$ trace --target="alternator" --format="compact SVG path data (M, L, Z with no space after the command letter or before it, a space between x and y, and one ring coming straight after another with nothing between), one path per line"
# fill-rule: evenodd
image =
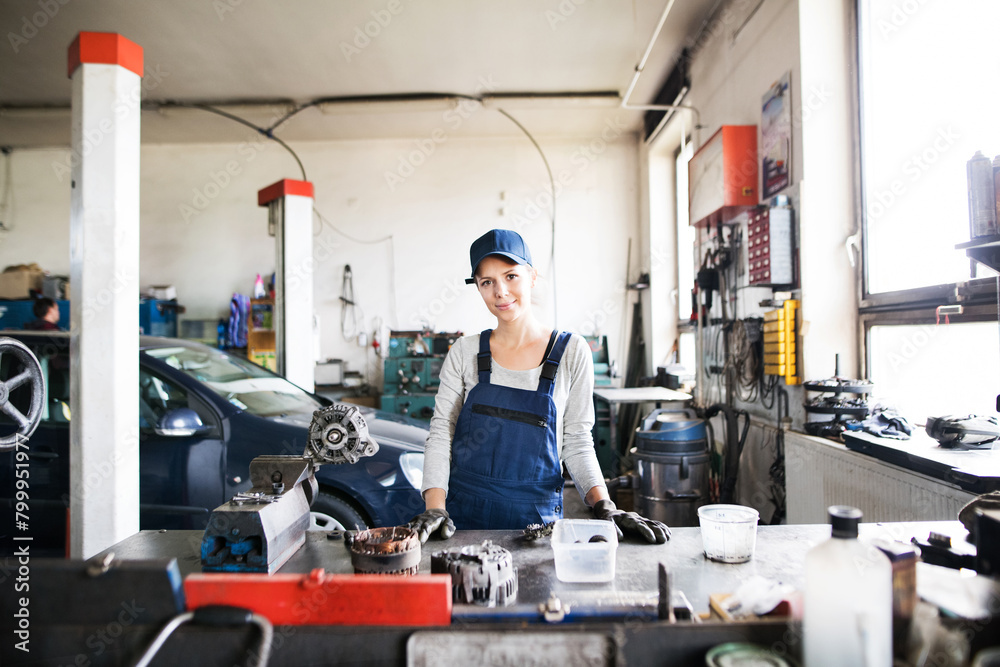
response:
M305 455L319 465L326 464L356 463L360 458L374 455L378 450L378 443L369 436L367 424L356 406L341 404L334 405L315 411L309 430L309 437Z
M471 545L433 553L431 557L431 573L436 574L450 574L452 578L453 602L474 604L488 607L507 606L515 603L518 589L517 569L513 564L512 556L509 551L489 541L484 541L480 546Z

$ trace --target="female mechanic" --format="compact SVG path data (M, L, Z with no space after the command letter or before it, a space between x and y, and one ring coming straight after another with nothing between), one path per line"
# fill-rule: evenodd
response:
M460 338L451 348L440 371L440 385L426 443L422 491L426 509L409 523L424 543L432 533L446 539L457 529L522 529L531 524L552 522L562 517L563 462L595 518L613 521L619 530L636 533L651 543L665 543L670 531L664 524L616 508L609 495L595 454L591 430L594 422L592 354L582 336L548 330L534 315L531 298L537 278L529 250L521 236L514 231L495 229L475 240L470 249L472 277L465 281L476 286L489 312L498 319L496 329Z

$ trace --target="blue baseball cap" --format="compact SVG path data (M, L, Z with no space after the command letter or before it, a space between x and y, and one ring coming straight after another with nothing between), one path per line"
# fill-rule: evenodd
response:
M470 257L473 277L465 279L467 284L475 284L475 273L481 261L490 255L498 255L509 259L520 265L531 265L532 261L530 252L522 237L516 231L500 229L493 229L475 240L470 249Z

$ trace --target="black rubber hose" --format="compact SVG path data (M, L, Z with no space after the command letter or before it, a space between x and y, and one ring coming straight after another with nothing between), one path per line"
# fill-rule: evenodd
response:
M721 413L725 416L726 428L726 436L724 474L724 480L720 490L720 502L725 504L733 502L742 443L745 439L749 425L749 415L743 411L738 411L724 403L717 403L708 407L705 412L705 418L710 419ZM742 438L736 437L739 430L739 416L741 412L746 415L746 422Z

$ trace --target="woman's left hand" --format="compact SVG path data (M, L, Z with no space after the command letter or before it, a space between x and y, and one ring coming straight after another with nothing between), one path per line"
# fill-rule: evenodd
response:
M650 543L663 544L670 538L671 534L669 527L659 521L645 518L634 512L628 512L618 509L611 500L599 500L594 504L593 513L595 518L605 520L612 521L615 525L620 537L626 532L637 534Z
M431 534L436 532L441 539L448 539L453 535L456 529L454 524L446 510L431 508L411 519L407 526L416 532L421 543L425 543Z

